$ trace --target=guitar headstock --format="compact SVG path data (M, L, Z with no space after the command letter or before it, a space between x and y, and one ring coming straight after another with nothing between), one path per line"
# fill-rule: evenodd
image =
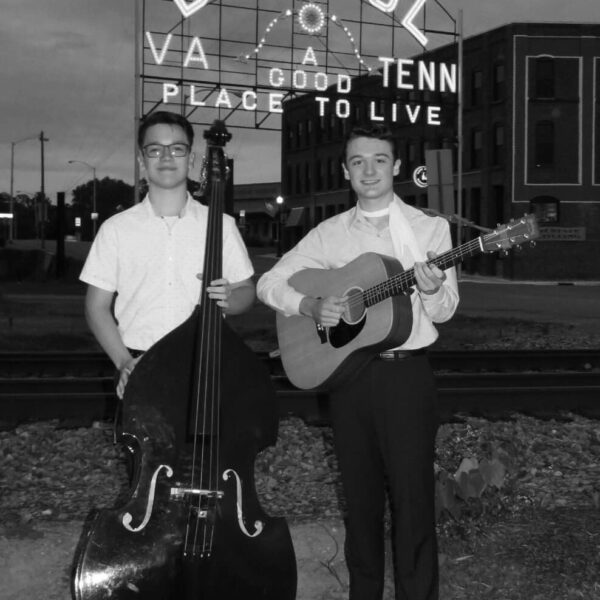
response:
M533 242L539 235L539 228L534 214L528 214L519 219L512 219L509 223L499 226L491 232L480 237L483 246L483 250L488 252L499 251L504 251L527 242Z

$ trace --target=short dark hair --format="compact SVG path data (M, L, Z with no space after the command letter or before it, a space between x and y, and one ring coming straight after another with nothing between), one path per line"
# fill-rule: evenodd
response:
M146 116L141 122L138 131L138 147L142 149L146 132L151 127L158 124L164 124L174 126L178 126L183 130L187 137L190 148L192 147L194 139L194 133L193 128L189 121L184 116L168 111L156 111Z
M356 125L349 131L345 138L341 159L343 164L346 164L346 155L348 146L351 141L357 138L362 137L372 138L387 141L391 144L392 148L393 156L394 161L398 159L398 146L397 141L392 131L387 125L381 124L371 124L367 125Z

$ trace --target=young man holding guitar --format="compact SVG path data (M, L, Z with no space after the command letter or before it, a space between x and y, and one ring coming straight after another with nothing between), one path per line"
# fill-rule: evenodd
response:
M388 128L379 125L368 128L354 128L347 137L343 158L344 175L357 195L357 206L318 225L258 281L258 298L278 311L278 329L282 359L292 381L308 382L303 387L329 388L335 444L346 500L346 559L350 575L350 600L382 600L384 576L384 508L387 489L392 517L393 559L397 600L432 600L438 598L437 544L435 531L433 462L436 427L434 377L425 352L438 336L434 323L451 319L459 300L455 269L442 270L428 261L451 249L449 226L443 218L429 216L405 203L393 193L393 179L400 167L393 136ZM379 300L378 284L366 291L379 265L401 273L411 268L412 294ZM298 365L312 363L316 371L332 356L331 377L311 380L310 373L292 373L292 363L285 364L284 347L293 353L306 342L311 350L299 355ZM286 341L286 324L297 320L308 333ZM322 284L310 284L301 279L306 273Z

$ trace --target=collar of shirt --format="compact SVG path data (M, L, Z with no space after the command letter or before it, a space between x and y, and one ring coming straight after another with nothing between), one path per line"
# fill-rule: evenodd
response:
M402 263L405 268L410 268L417 261L421 261L425 260L410 222L410 213L406 204L394 193L394 199L390 204L389 220L388 225L394 250L394 254ZM374 225L368 221L364 212L356 205L348 213L349 218L348 223L349 228L356 226L360 228L368 227L376 229Z
M175 216L179 216L179 218L192 217L197 217L199 215L199 211L195 210L202 205L194 200L188 191L185 204L179 215L172 215ZM149 219L156 218L162 218L162 216L157 214L147 194L143 200L139 205L140 209L140 214Z

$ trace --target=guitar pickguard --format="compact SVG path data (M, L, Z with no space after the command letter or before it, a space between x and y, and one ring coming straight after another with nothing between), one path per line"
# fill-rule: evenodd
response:
M328 340L332 347L337 348L341 348L357 337L365 326L367 314L365 311L361 319L354 323L348 323L342 319L339 322L337 326L328 329Z

